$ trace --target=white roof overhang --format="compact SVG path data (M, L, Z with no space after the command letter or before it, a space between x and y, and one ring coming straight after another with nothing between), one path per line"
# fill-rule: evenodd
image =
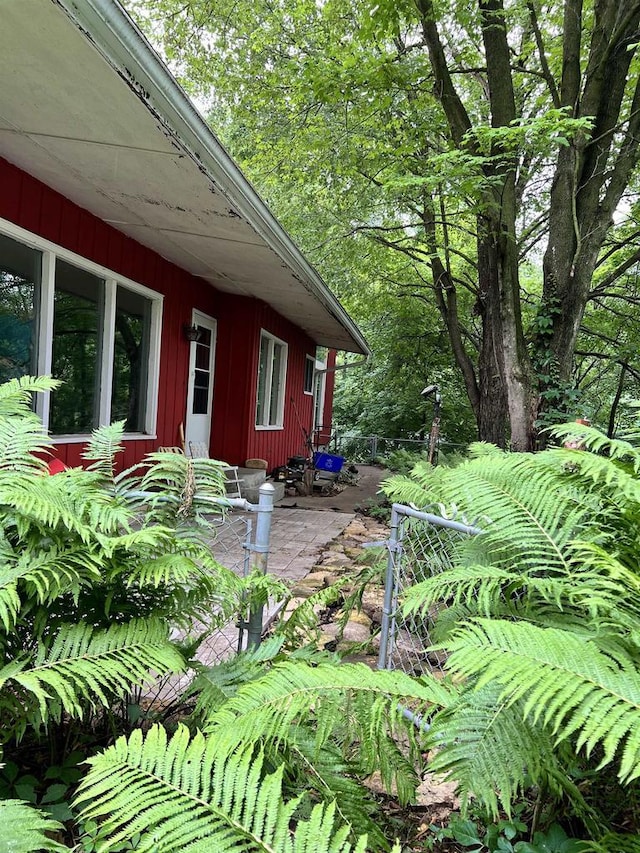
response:
M318 344L368 355L369 349L360 331L263 202L135 25L115 0L0 0L2 19L0 30L0 155L123 232L222 291L258 298L303 329Z

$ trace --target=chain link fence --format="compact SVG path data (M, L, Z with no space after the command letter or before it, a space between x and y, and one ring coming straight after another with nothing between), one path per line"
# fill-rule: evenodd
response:
M446 660L442 652L431 650L435 622L442 605L433 605L426 614L416 613L404 617L401 607L404 592L410 587L452 566L455 552L462 539L477 534L479 529L395 503L392 508L390 537L387 543L388 552L378 668L402 671L412 675L419 675L425 672L442 673Z
M335 431L325 446L332 451L352 462L364 464L372 464L378 462L396 451L402 450L415 454L423 453L427 457L430 446L430 436L419 438L388 437L376 435L364 435L352 433ZM444 439L439 439L435 449L447 454L460 453L465 453L468 445L452 443Z
M413 453L428 452L430 440L403 438L391 438L375 435L341 434L337 433L334 438L334 445L337 453L351 461L358 463L373 463L395 451L403 449Z
M251 504L243 499L213 500L225 508L223 512L218 511L209 518L212 528L209 544L213 556L219 563L240 576L247 576L254 567L266 574L274 499L274 490L272 484L262 484L258 504ZM196 659L205 666L213 666L232 657L244 648L260 645L263 625L262 607L251 608L247 605L231 619L223 619L220 609L212 608L210 622L194 627L205 635L197 650ZM145 692L147 703L157 706L169 706L184 693L193 677L193 672L189 671L179 676L170 676L154 685L153 690ZM173 639L182 640L182 632L175 630Z

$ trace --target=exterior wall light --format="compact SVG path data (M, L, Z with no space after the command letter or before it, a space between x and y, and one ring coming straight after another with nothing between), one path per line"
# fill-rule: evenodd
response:
M184 324L183 329L184 336L188 342L195 342L201 339L202 333L200 329L196 325L192 325Z

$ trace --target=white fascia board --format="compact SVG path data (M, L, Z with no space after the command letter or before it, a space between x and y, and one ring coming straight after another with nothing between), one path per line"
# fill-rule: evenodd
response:
M299 281L348 332L359 350L369 357L371 351L362 333L271 212L220 142L132 19L116 0L51 0L62 7L74 23L84 32L110 65L115 69L164 126L177 144L196 162L199 168L266 243L296 275Z

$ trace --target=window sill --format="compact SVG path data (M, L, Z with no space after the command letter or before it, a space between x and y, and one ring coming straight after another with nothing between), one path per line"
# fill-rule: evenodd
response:
M85 444L91 440L91 434L86 434L70 435L50 435L49 438L54 444L59 445L74 443L81 443ZM153 434L130 433L130 434L125 433L123 436L123 441L157 440L157 435Z
M255 425L255 431L281 431L284 429L284 425Z

